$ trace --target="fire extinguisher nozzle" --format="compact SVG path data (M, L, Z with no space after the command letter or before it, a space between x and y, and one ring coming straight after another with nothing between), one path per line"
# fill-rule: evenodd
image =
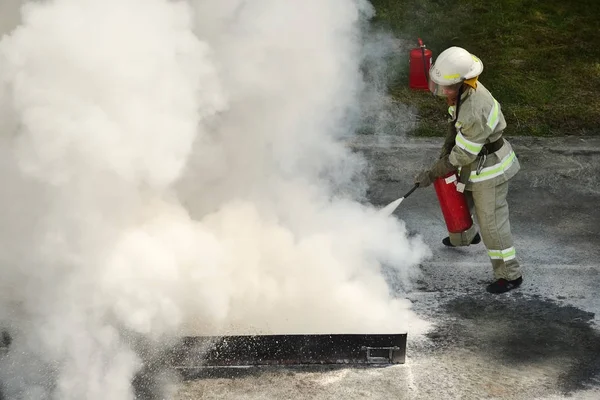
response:
M416 183L411 190L404 195L403 198L406 198L411 194L419 187L419 183Z

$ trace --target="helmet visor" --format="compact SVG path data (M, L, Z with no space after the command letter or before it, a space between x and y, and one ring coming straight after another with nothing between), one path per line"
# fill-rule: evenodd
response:
M461 82L448 86L440 85L436 83L430 79L429 82L429 90L435 95L440 97L444 97L453 96L457 95L459 89L462 84Z

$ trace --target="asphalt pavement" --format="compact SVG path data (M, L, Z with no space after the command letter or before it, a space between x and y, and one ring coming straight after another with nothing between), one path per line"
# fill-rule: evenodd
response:
M416 313L436 324L425 339L409 340L406 364L384 368L360 369L306 370L302 371L271 369L236 379L208 379L184 382L178 388L178 399L432 399L600 399L600 260L600 138L543 138L509 137L521 162L521 172L511 180L508 198L512 229L518 256L524 271L524 283L518 290L495 296L485 293L485 286L492 280L492 270L483 244L457 249L444 248L440 241L446 234L444 222L433 188L418 189L398 207L394 215L405 222L411 234L422 235L434 254L420 266L421 275L409 295ZM383 207L412 188L412 179L419 169L433 162L441 144L439 139L408 139L400 137L358 136L349 145L369 159L369 202ZM389 281L394 289L394 276L390 272Z

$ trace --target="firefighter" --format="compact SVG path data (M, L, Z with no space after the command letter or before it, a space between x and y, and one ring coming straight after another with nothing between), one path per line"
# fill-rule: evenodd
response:
M516 256L509 220L509 210L507 201L508 181L520 170L520 164L510 144L503 136L506 123L499 103L478 79L483 70L483 61L461 47L450 47L440 54L430 69L429 89L437 96L445 97L448 103L451 124L438 161L429 169L419 172L414 181L421 187L427 187L436 179L454 171L458 174L457 190L463 191L479 225L481 236L474 225L466 231L457 234L451 233L443 240L443 244L450 247L477 244L482 238L493 266L494 280L485 290L495 294L506 292L522 285L522 272Z

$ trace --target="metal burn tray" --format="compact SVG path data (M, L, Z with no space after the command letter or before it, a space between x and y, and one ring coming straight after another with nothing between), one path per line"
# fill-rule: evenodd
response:
M225 336L221 337L207 336L184 337L181 342L169 351L168 362L171 366L181 371L187 370L254 367L267 366L324 366L331 365L380 366L405 363L407 334L308 334L306 335L285 335Z

